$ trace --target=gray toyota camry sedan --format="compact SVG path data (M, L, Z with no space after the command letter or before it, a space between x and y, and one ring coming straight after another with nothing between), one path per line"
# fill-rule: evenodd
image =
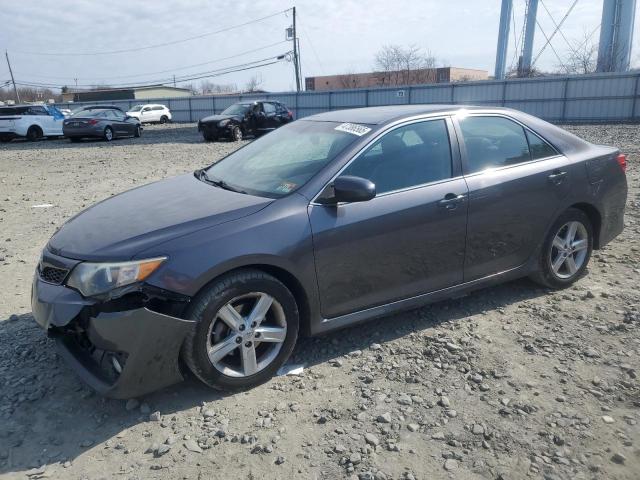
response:
M181 381L184 367L209 386L224 389L248 388L270 379L287 360L300 335L315 335L525 275L549 288L565 288L585 274L592 250L602 248L622 231L627 188L625 156L614 147L594 145L537 118L511 109L441 105L408 105L334 111L297 120L241 148L212 166L130 190L90 207L69 220L54 235L44 249L33 282L32 303L35 319L58 343L61 353L90 385L104 395L121 398L139 395Z

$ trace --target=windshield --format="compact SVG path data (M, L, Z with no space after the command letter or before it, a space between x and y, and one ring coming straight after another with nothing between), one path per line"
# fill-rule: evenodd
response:
M212 182L220 182L231 189L255 195L276 198L289 194L302 186L349 145L356 141L360 136L335 129L341 124L332 122L319 122L302 120L286 125L256 140L226 157L206 170L206 178Z
M244 114L249 110L250 106L249 104L235 104L230 106L222 112L222 115L239 115Z
M129 112L136 112L141 110L144 106L145 105L136 105L129 109Z

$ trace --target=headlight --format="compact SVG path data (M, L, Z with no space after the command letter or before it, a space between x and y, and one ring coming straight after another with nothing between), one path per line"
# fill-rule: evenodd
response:
M223 120L221 120L218 124L219 127L224 127L228 125L229 124L229 120L227 119Z
M105 293L118 288L142 281L157 269L166 259L166 257L156 258L136 261L113 263L94 263L84 262L77 265L73 270L66 284L80 291L83 296L93 296Z

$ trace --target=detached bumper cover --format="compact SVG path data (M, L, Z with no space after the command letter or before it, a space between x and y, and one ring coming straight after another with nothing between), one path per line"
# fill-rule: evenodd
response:
M82 379L100 394L112 398L129 398L152 392L183 380L178 361L180 349L184 339L194 326L194 321L180 319L142 308L118 312L100 313L95 316L79 315L80 311L91 303L72 289L43 282L36 274L33 286L32 299L33 311L36 321L55 339L61 355L77 372ZM82 335L73 332L72 327L82 325ZM113 363L117 363L119 372L114 368ZM81 321L79 317L86 317Z

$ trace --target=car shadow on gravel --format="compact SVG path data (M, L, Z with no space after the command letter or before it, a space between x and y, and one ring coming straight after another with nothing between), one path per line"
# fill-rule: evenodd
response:
M130 404L131 410L127 410L125 401L101 398L82 383L57 355L52 341L47 338L29 313L0 321L0 452L0 475L71 461L86 451L106 441L114 448L118 448L122 432L133 426L150 421L150 412L159 411L163 419L170 419L174 414L207 404L216 402L230 396L236 396L239 405L245 392L227 393L210 390L189 375L184 382L139 399L143 406ZM385 343L415 333L423 332L446 322L454 330L458 320L495 310L544 295L547 291L528 280L523 279L493 287L482 289L460 298L443 301L314 338L301 338L289 363L300 363L309 369L345 355L354 355L376 343ZM166 428L166 434L171 435L171 428ZM136 449L145 449L141 444Z

